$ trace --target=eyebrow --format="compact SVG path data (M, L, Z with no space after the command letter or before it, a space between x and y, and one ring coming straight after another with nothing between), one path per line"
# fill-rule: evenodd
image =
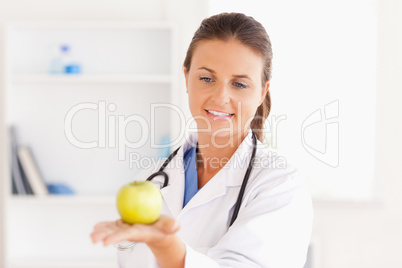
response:
M233 75L234 77L239 78L243 78L251 80L251 78L247 75Z
M217 73L213 70L206 67L201 67L196 70L202 70L202 69L207 71L213 74ZM233 75L233 77L239 78L243 78L251 80L251 79L248 75L242 74L244 75Z
M201 67L199 68L198 69L198 70L202 70L203 69L211 73L215 74L215 71L206 67Z

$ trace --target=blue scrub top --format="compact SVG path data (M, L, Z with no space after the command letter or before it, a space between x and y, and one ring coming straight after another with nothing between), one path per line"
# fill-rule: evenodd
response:
M185 171L185 183L184 198L183 207L187 206L186 205L191 199L198 191L198 178L196 164L196 146L195 146L190 149L186 151L183 158L183 162Z

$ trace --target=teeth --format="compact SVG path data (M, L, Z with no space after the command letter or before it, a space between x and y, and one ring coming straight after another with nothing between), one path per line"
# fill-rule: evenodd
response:
M228 116L232 114L227 113L223 113L214 111L206 110L210 113L218 116Z

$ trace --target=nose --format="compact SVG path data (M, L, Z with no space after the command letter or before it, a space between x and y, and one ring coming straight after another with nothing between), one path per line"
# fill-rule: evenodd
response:
M213 98L214 101L217 105L222 106L230 102L231 98L230 93L230 88L227 86L223 84L220 84L214 89Z

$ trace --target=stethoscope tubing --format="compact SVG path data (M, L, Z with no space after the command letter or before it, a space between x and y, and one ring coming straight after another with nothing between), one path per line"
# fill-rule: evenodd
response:
M240 208L244 194L250 175L254 165L255 155L256 155L257 139L253 131L253 150L252 154L247 170L245 174L237 200L235 206L234 210L229 227L232 225L237 218Z
M244 194L254 163L256 153L257 143L257 139L253 131L253 150L251 158L246 172L243 180L239 194L237 199L232 217L229 226L230 227L234 222L237 218L240 208ZM157 176L162 175L164 178L164 183L162 187L163 188L167 186L169 182L169 178L167 174L164 170L166 167L170 162L176 155L180 147L179 147L167 158L159 170L159 171L152 174L147 178L147 181L150 181Z

